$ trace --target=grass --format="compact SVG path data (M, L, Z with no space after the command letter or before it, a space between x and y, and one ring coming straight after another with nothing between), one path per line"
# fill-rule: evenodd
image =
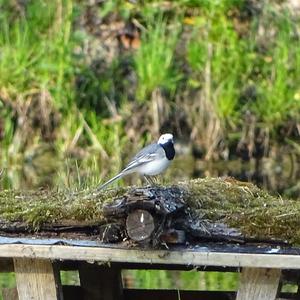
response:
M169 28L166 20L160 15L149 16L147 29L142 33L141 46L134 56L135 67L138 79L137 98L138 101L145 102L154 90L160 88L164 88L174 93L176 89L176 84L180 77L180 74L174 70L174 59L176 44L178 43L180 24L173 23L171 28Z
M1 57L0 62L0 97L3 108L1 118L4 123L2 144L6 145L6 160L19 157L21 153L25 153L27 148L32 147L33 143L52 142L54 133L60 110L62 112L68 110L69 101L72 96L72 83L69 76L73 71L73 67L70 63L70 55L73 44L70 40L72 1L62 2L58 1L47 4L41 0L28 3L27 9L20 7L19 16L15 7L10 9L5 1L1 4L4 8L0 18L1 27L0 36Z
M231 149L244 135L245 112L250 112L256 121L255 127L264 129L272 135L269 143L280 139L280 129L292 118L296 127L300 112L299 81L300 53L297 29L298 20L287 11L270 3L261 8L249 7L242 1L222 1L217 3L186 1L178 1L171 6L160 9L158 1L138 5L126 4L113 0L94 8L73 0L48 2L39 0L17 7L4 1L0 2L1 10L0 20L1 24L0 39L1 54L0 65L0 96L2 131L1 146L4 150L0 158L5 166L12 156L15 161L22 161L27 148L49 141L54 144L59 155L77 154L82 151L89 155L99 153L98 163L101 170L109 156L114 160L113 172L121 167L123 147L130 138L136 148L139 140L149 140L148 131L156 136L162 130L182 131L178 126L183 111L187 126L185 131L191 133L193 143L199 144L204 150L206 159L214 159L213 153L221 153L220 145ZM105 25L116 20L115 16L137 29L140 46L135 49L118 51L109 59L105 60L106 49L96 55L89 49L97 44L104 29L94 34L97 26L81 23L88 9ZM110 172L105 169L101 176L107 177ZM111 38L121 30L111 34Z
M193 36L188 46L187 53L188 61L190 66L193 71L194 83L198 80L198 87L202 86L206 91L204 100L212 102L213 108L217 113L220 119L231 124L239 118L239 111L237 107L239 87L246 71L245 69L247 57L243 57L245 49L245 42L239 38L236 31L234 30L232 22L227 16L217 10L207 16L204 16L195 27ZM204 22L208 17L209 23Z
M271 47L267 49L265 55L259 59L264 59L264 63L260 62L261 66L261 80L258 86L259 93L259 97L257 101L253 106L253 110L260 116L262 122L269 127L277 126L289 119L294 117L294 113L299 114L299 101L294 97L297 93L300 81L299 76L300 69L299 66L299 51L300 49L296 25L289 17L288 12L280 13L272 12L275 13L276 21L270 20L270 16L265 22L277 23L271 27L276 28L276 39Z
M128 288L147 289L167 289L190 290L229 291L233 291L237 290L238 280L238 274L236 273L207 272L191 271L174 271L152 270L126 270L122 273ZM132 278L136 278L139 279L132 282Z
M206 152L205 159L212 159L212 153L216 152L220 142L226 138L225 132L230 132L235 131L240 121L242 113L242 109L238 107L241 88L245 83L251 61L251 56L247 47L252 48L244 39L239 38L238 34L234 28L232 20L224 12L224 7L218 5L213 11L208 10L205 15L195 19L195 23L193 31L187 47L187 61L192 71L189 81L190 88L199 91L196 101L188 102L186 106L186 112L193 130L197 135Z
M50 91L56 104L60 106L64 103L63 84L67 76L71 71L69 64L71 47L70 36L72 1L67 1L63 3L59 1L46 5L44 1L40 0L29 3L27 8L28 14L26 17L21 17L11 20L12 16L8 14L1 19L1 23L0 42L2 53L0 68L1 76L1 85L7 94L7 98L12 101L16 101L19 96L24 102L29 95L45 89Z

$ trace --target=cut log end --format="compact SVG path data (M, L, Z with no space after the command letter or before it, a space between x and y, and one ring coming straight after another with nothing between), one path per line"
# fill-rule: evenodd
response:
M128 236L133 240L139 242L146 240L151 237L152 234L155 228L154 218L152 216L148 211L140 209L134 211L129 214L126 220L126 228Z

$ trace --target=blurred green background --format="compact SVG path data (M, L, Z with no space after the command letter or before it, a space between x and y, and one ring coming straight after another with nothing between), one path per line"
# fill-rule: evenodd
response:
M175 135L177 158L163 180L171 182L193 177L230 175L242 180L252 181L274 193L279 193L286 197L300 199L300 138L300 5L291 0L236 0L120 1L116 0L98 1L62 0L0 0L0 167L2 171L0 187L22 189L62 187L75 189L94 186L118 172L138 149L164 132L171 132ZM225 276L227 281L216 275L208 275L196 281L195 289L207 282L217 282L225 287L236 285L236 277ZM171 283L169 273L150 274L149 281L159 279ZM137 178L131 177L118 184L137 183ZM132 272L136 282L140 282L141 272Z
M0 160L3 171L2 188L29 188L63 186L81 186L95 184L115 174L141 146L156 139L163 132L173 132L177 143L178 163L171 172L175 178L228 174L246 180L251 180L272 190L299 196L297 182L299 158L300 80L299 5L294 1L221 0L217 1L198 0L160 1L87 1L65 0L45 1L41 0L13 1L0 0ZM182 154L190 159L184 173L179 162ZM127 183L136 182L129 179L125 179ZM218 166L210 167L217 162Z

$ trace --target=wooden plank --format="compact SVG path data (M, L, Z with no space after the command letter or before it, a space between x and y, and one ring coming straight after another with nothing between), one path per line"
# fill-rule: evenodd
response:
M277 269L255 268L244 268L241 273L240 284L238 291L236 300L275 300L277 295L281 273L281 271Z
M109 265L113 267L116 266L123 268L121 269L140 270L148 269L151 270L162 270L190 271L192 270L197 271L220 272L239 272L240 268L234 267L212 266L198 266L196 267L191 265L175 264L160 264L138 263L132 263L122 262L121 264L118 262L110 262ZM69 271L78 270L80 261L60 260L61 261L56 261L61 271Z
M16 277L16 282L19 298L21 300L51 300L62 299L62 296L58 294L57 289L58 283L50 260L45 260L29 258L15 258L14 261L14 265Z
M18 295L18 293L17 288L2 288L2 296L3 300L19 300Z
M290 269L300 269L300 255L272 254L230 253L203 251L199 251L183 250L177 251L159 250L125 249L94 247L80 247L60 245L34 245L6 244L0 246L0 257L25 258L29 258L59 260L75 260L104 262L131 263L159 264L166 265L210 266L237 267L256 267L267 268Z
M92 264L84 262L83 261L79 268L80 281L84 296L83 299L88 300L123 300L123 291L121 274L121 270L117 268L106 267L100 266L96 264Z
M59 264L55 263L57 262L52 262L52 267L54 278L56 290L57 299L63 300L63 293L61 281L60 270Z

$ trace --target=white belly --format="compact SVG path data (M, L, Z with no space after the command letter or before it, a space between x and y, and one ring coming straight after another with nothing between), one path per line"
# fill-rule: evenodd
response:
M162 159L154 161L153 161L142 166L137 170L140 174L148 176L152 176L157 175L165 171L166 169L169 165L171 161L170 161L166 158L162 158Z

